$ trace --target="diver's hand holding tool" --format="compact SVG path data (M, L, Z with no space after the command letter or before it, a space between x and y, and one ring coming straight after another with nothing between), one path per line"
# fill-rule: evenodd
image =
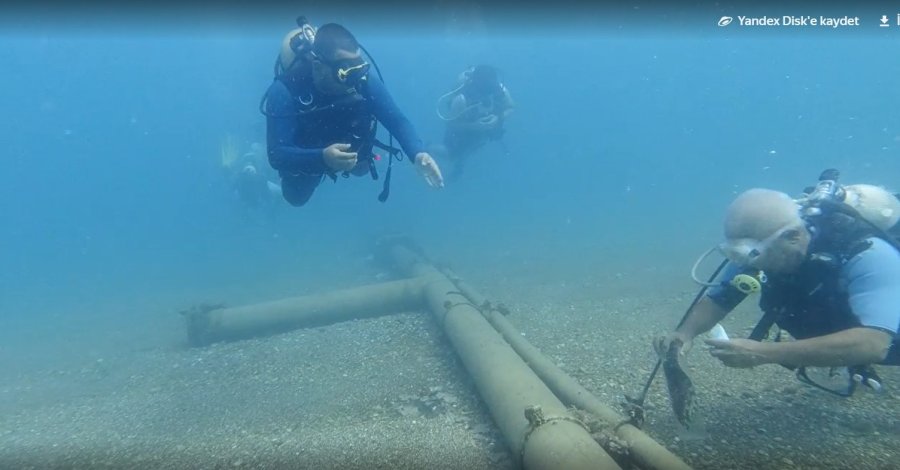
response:
M690 347L690 341L685 341L681 338L673 337L668 343L668 348L661 350L657 349L660 356L641 392L638 397L625 396L624 406L632 424L638 427L642 425L644 418L644 411L643 404L646 398L648 391L660 368L664 365L671 397L673 401L673 408L676 412L676 416L684 427L690 428L692 424L690 420L693 401L693 389L690 379L681 367L678 360ZM704 285L698 292L685 312L675 329L676 332L684 323L693 309L706 292L708 285ZM717 277L728 261L724 259L711 275L707 284L711 284ZM681 387L677 394L672 393L673 387ZM672 354L674 348L678 349ZM683 413L678 413L680 408ZM664 338L663 344L667 342ZM680 374L675 372L680 370Z
M680 332L674 331L658 337L654 341L653 345L656 352L662 360L668 352L672 343L677 342L681 343L679 354L684 355L688 353L691 349L694 342L684 334Z

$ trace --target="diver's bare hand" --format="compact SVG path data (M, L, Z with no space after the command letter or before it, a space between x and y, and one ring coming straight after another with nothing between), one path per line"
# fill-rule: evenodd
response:
M665 335L655 338L653 342L654 349L661 358L664 358L674 342L677 342L681 344L679 354L684 355L689 352L692 346L692 339L685 334L677 331L673 331Z
M444 186L442 174L436 161L426 152L420 152L415 157L415 165L417 170L425 179L429 186L436 188L441 188Z
M349 171L357 164L357 152L349 152L351 144L337 143L324 148L322 152L325 165L333 171Z
M763 343L746 339L740 339L720 340L708 339L704 342L711 347L710 354L720 360L725 366L736 368L749 368L769 362L758 350Z

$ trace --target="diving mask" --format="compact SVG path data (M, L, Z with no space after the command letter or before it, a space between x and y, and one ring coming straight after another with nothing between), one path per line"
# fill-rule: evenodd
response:
M357 65L345 67L336 67L336 77L342 84L349 81L353 82L357 82L367 75L370 65L367 61Z
M765 239L761 240L756 240L752 238L742 238L730 240L720 244L718 248L722 253L726 257L731 261L741 266L750 267L761 269L760 263L778 240L783 237L786 232L799 229L802 226L794 221L776 231Z
M370 67L369 63L359 58L352 59L326 60L320 57L316 57L319 62L328 66L333 72L333 78L338 82L342 84L355 84L364 79L368 72Z

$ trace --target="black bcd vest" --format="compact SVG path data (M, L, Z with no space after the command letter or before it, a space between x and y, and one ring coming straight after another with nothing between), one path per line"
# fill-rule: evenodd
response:
M767 274L767 281L763 284L760 306L766 315L771 315L777 325L797 339L802 339L819 336L858 326L859 322L851 311L845 286L840 286L840 272L845 263L869 247L872 243L867 239L877 235L864 224L847 215L839 213L831 213L808 218L808 227L813 236L807 258L797 270L788 274Z

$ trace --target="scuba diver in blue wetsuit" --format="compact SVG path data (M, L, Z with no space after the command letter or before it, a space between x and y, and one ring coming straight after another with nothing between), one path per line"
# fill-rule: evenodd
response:
M384 179L384 188L378 199L382 202L388 198L391 168L394 159L401 159L402 150L376 140L377 122L381 122L398 141L403 150L431 187L443 187L443 179L437 163L424 149L424 145L412 125L398 108L382 82L369 74L371 57L361 55L362 47L348 30L337 24L326 24L316 30L300 16L297 28L286 34L275 68L275 78L259 105L267 120L267 142L269 163L281 176L283 198L295 206L304 206L326 175L336 182L338 174L344 177L370 175L374 179L379 179L375 162L381 158L372 151L377 146L389 153L388 169Z
M730 367L744 368L764 364L779 364L794 370L801 381L843 396L850 396L860 383L880 391L882 384L872 364L900 365L900 244L897 239L900 202L895 195L879 187L868 185L839 185L837 170L825 170L818 184L797 200L781 192L764 189L751 189L738 196L729 207L724 224L726 241L717 248L728 258L718 282L708 283L709 292L693 305L679 327L673 332L656 339L653 344L660 355L670 355L673 347L685 353L694 337L712 328L752 292L760 292L763 317L748 339L708 339L712 355ZM842 371L841 376L849 379L840 387L825 387L807 376L807 367ZM764 341L773 325L780 330L773 341ZM781 331L787 332L793 340L783 340Z

